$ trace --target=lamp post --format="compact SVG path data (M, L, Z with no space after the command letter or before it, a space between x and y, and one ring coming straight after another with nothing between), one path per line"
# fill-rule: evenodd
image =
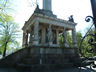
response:
M90 0L91 2L92 11L93 15L93 20L95 28L95 53L96 51L96 0Z

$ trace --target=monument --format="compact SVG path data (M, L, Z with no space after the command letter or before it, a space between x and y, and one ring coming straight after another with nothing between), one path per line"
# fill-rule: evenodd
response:
M20 69L24 71L22 72L32 72L36 67L36 70L45 69L49 69L63 68L70 67L74 66L74 60L78 55L77 50L78 52L77 48L76 33L76 28L75 30L76 23L71 21L68 21L57 18L57 16L53 14L52 9L52 0L43 0L43 9L40 9L38 5L37 6L34 12L31 17L30 17L28 21L26 21L22 29L23 31L23 41L22 46L23 48L15 53L12 54L0 61L0 66L6 66L10 67L14 66ZM72 35L73 45L72 47L69 47L67 40L67 31L71 31ZM62 48L60 48L59 43L59 35L62 34L64 38L64 43ZM24 70L27 69L26 71ZM71 18L72 20L72 17ZM29 71L30 70L32 71Z
M77 54L77 49L76 32L76 28L75 30L76 23L71 21L68 21L57 18L57 16L53 14L52 9L52 0L43 0L43 9L40 9L38 5L37 6L34 12L31 17L30 17L28 21L26 21L22 29L23 31L23 43L22 47L24 48L26 47L30 47L30 55L33 55L33 59L35 55L40 56L40 59L37 58L40 64L51 64L53 61L55 64L62 63L60 64L65 63L63 62L61 63L60 61L61 60L56 60L56 58L61 59L63 58L64 61L65 56L67 58L75 57ZM67 40L67 31L71 31L72 32L72 36L73 44L72 48L69 48L69 46ZM62 34L64 38L64 43L62 48L60 48L59 43L59 35ZM49 58L52 57L52 59ZM48 62L49 61L51 62Z
M65 47L68 47L67 38L67 34L66 32L70 30L71 31L72 31L73 47L73 48L77 48L76 39L76 28L75 30L76 23L69 21L64 20L57 18L57 16L53 14L52 10L52 6L51 1L53 0L43 0L43 9L39 9L39 8L38 4L37 7L34 12L33 14L28 21L25 22L25 24L22 29L23 29L23 47L26 47L26 45L30 46L34 45L39 46L52 46L59 47L59 34L61 34L62 33L64 37L65 41L64 42Z

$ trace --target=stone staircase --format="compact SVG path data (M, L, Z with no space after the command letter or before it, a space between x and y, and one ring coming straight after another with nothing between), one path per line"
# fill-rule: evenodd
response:
M51 70L57 70L61 69L74 67L73 63L72 62L71 63L69 59L62 57L58 56L60 55L54 56L46 55L46 58L43 54L42 56L44 57L40 58L42 57L39 55L35 56L37 55L33 56L28 56L24 58L16 64L16 68L21 72L38 72L43 71L41 72L46 71L51 71L49 70L53 71ZM42 60L42 64L40 64L40 59L42 59Z
M68 48L63 48L65 49L61 48L57 48L51 47L52 48L42 47L34 47L36 46L32 47L24 48L16 52L11 54L12 55L9 55L6 57L0 60L0 67L14 67L20 71L21 72L38 72L43 71L41 72L46 71L50 70L49 71L62 69L66 68L70 68L74 67L74 62L76 65L75 61L76 63L75 59L76 61L77 59L76 55L77 56L74 51L74 49Z

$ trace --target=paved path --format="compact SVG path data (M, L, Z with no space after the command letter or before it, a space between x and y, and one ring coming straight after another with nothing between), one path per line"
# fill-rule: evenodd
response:
M92 70L91 71L89 67L84 68L83 66L80 70L80 68L69 68L60 70L54 71L45 71L48 72L96 72L96 69L95 68ZM15 70L17 69L9 68L0 68L0 72L19 72Z

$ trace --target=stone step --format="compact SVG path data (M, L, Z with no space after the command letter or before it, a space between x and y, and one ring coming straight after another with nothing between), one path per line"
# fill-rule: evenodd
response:
M54 58L52 57L62 58L66 58L66 55L56 54L30 54L32 55L28 55L27 58L39 57L40 59L41 55L43 57Z
M49 59L42 58L42 63L45 64L54 64L65 63L69 63L69 59L66 59L62 58L64 59L59 58L53 59L55 58ZM21 62L21 63L28 64L40 64L40 59L38 58L24 58Z
M43 64L39 65L41 64L34 65L22 64L18 64L18 68L20 71L21 72L37 72L35 71L39 72L42 71L40 72L44 71L57 70L66 68L70 68L74 67L72 63L65 63L63 64Z
M40 60L37 58L24 58L21 62L21 63L28 64L40 64Z

